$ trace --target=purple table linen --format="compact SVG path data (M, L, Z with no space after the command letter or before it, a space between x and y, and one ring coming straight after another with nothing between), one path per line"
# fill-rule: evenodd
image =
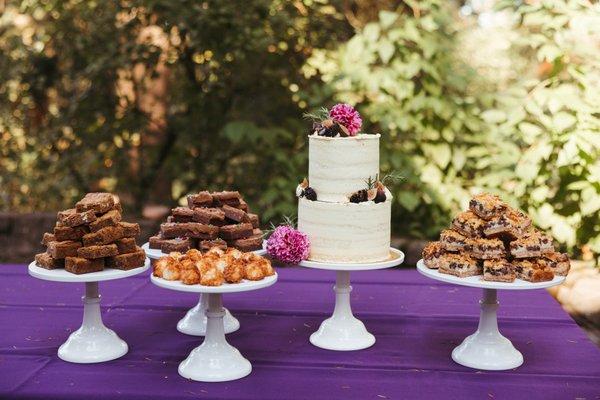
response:
M544 290L499 292L499 328L524 355L525 363L517 369L497 372L472 370L454 363L450 357L451 350L477 328L481 290L444 284L422 277L414 270L388 270L352 273L352 299L353 311L378 339L373 347L362 351L336 352L315 348L307 339L333 311L335 272L295 268L279 269L279 281L274 286L257 291L224 295L224 303L240 321L242 328L226 337L254 365L251 375L240 380L220 383L191 382L177 375L177 366L203 339L178 333L175 324L197 300L197 295L166 290L150 284L148 273L125 279L100 283L104 323L129 344L129 353L117 360L98 364L71 364L57 358L57 349L81 323L84 285L42 281L28 276L25 265L0 265L0 399L176 399L195 398L228 399L322 399L345 398L372 399L422 398L441 399L600 399L600 352L572 320Z

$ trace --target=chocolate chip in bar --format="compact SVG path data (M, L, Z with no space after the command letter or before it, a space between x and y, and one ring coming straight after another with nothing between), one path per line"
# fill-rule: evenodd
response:
M470 211L466 211L460 213L453 219L452 224L453 229L457 231L467 237L472 238L483 237L483 226L485 225L485 221L480 218L475 214Z
M204 240L199 242L198 248L203 251L207 251L214 247L221 248L219 249L226 250L227 248L227 243L223 239L217 238L218 239L210 240Z
M77 256L83 258L92 259L103 258L117 255L119 252L116 244L109 244L107 245L95 245L77 248Z
M501 258L506 256L506 252L504 243L501 240L492 238L493 239L480 238L476 239L468 239L467 250L471 256L477 259L481 259L485 260L490 259L496 259Z
M50 242L57 241L57 240L54 234L46 232L47 233L44 233L41 243L42 245L47 246Z
M67 257L73 257L77 256L77 250L81 247L81 243L76 241L57 241L49 243L47 251L53 258L58 259L63 259Z
M161 246L161 250L163 253L180 252L186 252L186 251L196 247L195 239L190 238L177 238L173 239L169 239L163 240Z
M76 208L78 212L82 212L90 210L97 214L101 214L107 212L115 207L115 196L110 193L101 192L99 193L89 193L85 195L83 199L76 203Z
M119 225L122 228L123 232L123 237L135 237L139 236L141 231L138 223L120 222Z
M429 242L424 248L422 252L422 256L425 266L431 269L438 269L441 264L441 258L439 258L447 252L443 245L439 242Z
M55 241L66 241L70 240L77 241L82 239L85 234L89 233L89 228L86 226L69 227L59 226L55 226L54 231Z
M439 241L442 247L444 247L446 251L457 251L466 250L468 245L467 243L468 239L462 234L454 230L446 229L441 232Z
M96 232L99 230L108 226L115 226L120 222L122 217L121 212L115 209L113 209L97 217L97 219L91 223L90 223L89 227L91 232Z
M96 220L96 216L94 212L90 210L90 211L79 212L75 209L66 209L68 210L61 211L57 213L57 221L62 224L60 226L73 227L82 225L86 225Z
M115 256L106 258L106 266L112 268L123 270L128 270L144 266L146 256L144 250L138 247L136 252L125 254Z
M123 238L115 241L115 245L116 245L118 250L118 254L125 254L135 252L137 249L135 238Z
M483 266L483 280L487 281L506 282L513 282L516 278L514 267L505 259L489 259L484 261Z
M192 194L187 196L188 207L192 209L199 207L211 207L213 202L213 198L211 194L207 191L203 191L196 194Z
M51 269L55 269L64 268L65 264L65 259L56 259L52 257L49 253L45 252L45 253L36 254L35 257L36 265L39 267L51 270Z
M125 237L125 232L121 225L117 225L115 226L109 226L101 229L96 232L89 233L83 236L83 242L84 246L101 245L109 244L114 242L119 239Z
M197 223L163 223L161 226L161 236L166 239L172 239L180 237L187 237L208 240L214 239L218 236L219 228L212 225Z
M219 237L227 241L232 240L243 238L246 238L252 235L253 228L250 223L240 223L242 224L231 225L227 225L219 228Z
M223 225L225 221L225 212L219 208L200 208L194 209L194 221L200 223L212 225L219 226Z
M89 260L84 258L76 257L67 257L65 263L65 270L74 274L82 274L102 271L104 268L104 259L102 258L95 259Z
M223 205L222 209L225 215L225 217L232 221L239 223L242 222L247 221L247 213L244 211L240 209L226 205Z

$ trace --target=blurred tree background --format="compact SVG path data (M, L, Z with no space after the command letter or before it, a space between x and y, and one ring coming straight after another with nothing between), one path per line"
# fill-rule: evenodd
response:
M395 172L406 178L394 186L394 234L403 236L434 237L475 192L486 189L499 194L531 214L536 224L550 231L563 248L582 258L598 257L600 245L600 5L585 0L469 1L316 0L180 1L159 0L107 2L64 0L0 1L0 210L25 211L62 209L88 190L110 190L119 194L130 211L140 212L152 204L176 205L186 193L203 189L235 188L241 191L267 222L296 214L294 188L306 173L306 122L300 118L303 112L342 101L356 105L363 116L367 132L382 132L382 173Z

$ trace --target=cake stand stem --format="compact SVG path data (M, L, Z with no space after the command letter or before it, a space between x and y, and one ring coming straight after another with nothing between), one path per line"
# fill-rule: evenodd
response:
M252 369L250 362L242 356L238 350L227 343L225 336L223 319L226 313L222 305L222 295L218 293L204 294L208 299L208 308L206 312L207 322L206 335L202 344L191 352L189 356L179 365L179 374L184 377L195 381L214 382L230 381L241 378L249 374Z
M351 309L350 296L352 289L350 282L350 271L337 271L336 279L336 283L334 287L335 297L335 305L333 315L329 318L322 322L318 331L312 334L309 341L316 346L325 349L343 351L358 350L370 347L375 343L375 337L367 331L364 325L361 321L354 317Z
M511 342L500 333L498 329L497 316L497 310L499 306L496 289L483 289L483 298L479 301L481 310L478 328L476 332L465 339L460 346L456 347L452 353L452 357L455 362L468 367L485 370L503 370L515 368L519 366L523 363L523 357L521 353L515 349Z
M86 282L85 294L82 298L84 306L83 321L81 326L77 331L73 332L65 343L61 345L58 351L58 356L63 360L76 363L94 363L112 360L120 357L127 353L128 347L126 343L117 336L115 332L107 328L103 323L101 315L100 302L101 298L99 294L98 282Z
M195 336L203 336L206 334L207 322L206 312L208 308L208 295L204 295L200 294L199 300L196 306L190 309L182 319L177 323L177 330L182 333ZM224 329L226 334L237 331L239 329L240 325L239 321L234 317L230 313L227 309L225 309L224 324Z

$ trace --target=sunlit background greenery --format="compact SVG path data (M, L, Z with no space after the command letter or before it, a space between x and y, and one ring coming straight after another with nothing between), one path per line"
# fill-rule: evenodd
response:
M304 112L343 101L355 105L362 114L367 132L382 132L382 173L395 172L406 178L394 186L394 235L433 238L477 190L491 190L532 215L535 222L575 256L591 259L600 253L600 13L598 2L555 0L453 2L444 0L404 1L349 0L145 1L0 0L0 211L25 211L62 209L88 190L109 190L120 194L129 211L139 213L154 204L175 205L186 193L202 189L238 188L267 221L295 214L294 188L307 172L306 122L300 118Z

